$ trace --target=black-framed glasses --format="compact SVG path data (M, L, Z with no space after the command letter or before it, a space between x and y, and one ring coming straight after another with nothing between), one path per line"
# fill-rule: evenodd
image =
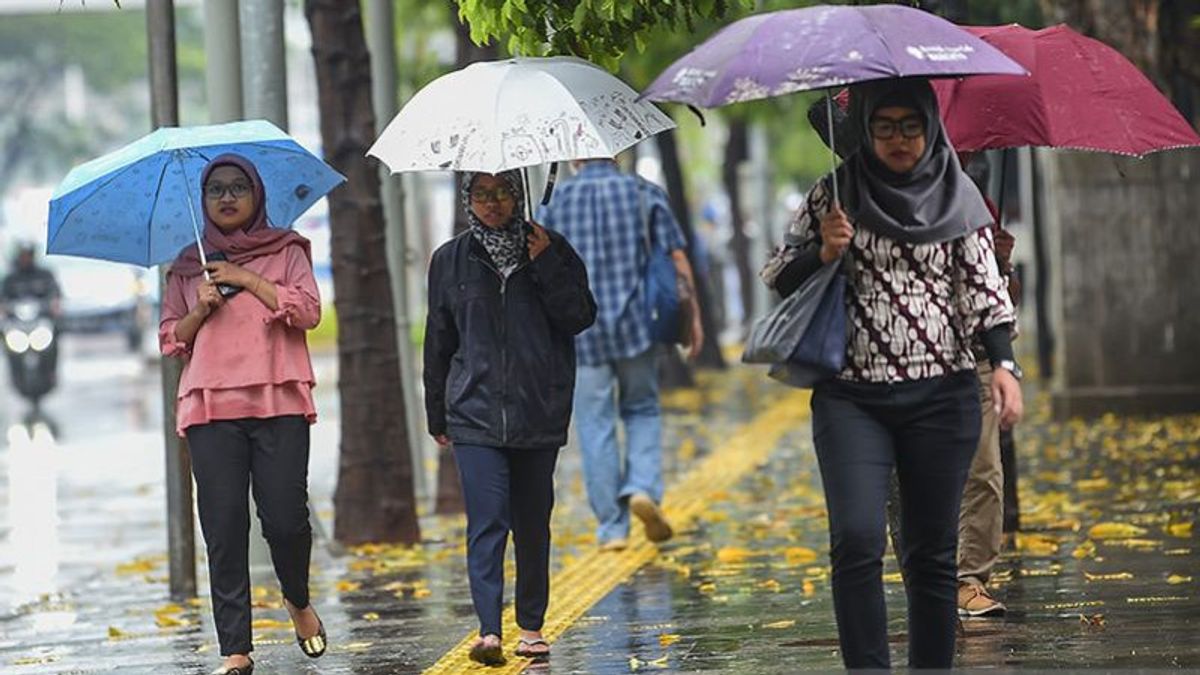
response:
M207 198L214 200L219 200L227 193L236 199L240 199L250 193L252 187L248 184L240 181L228 184L224 184L217 182L210 182L205 185L204 189L204 193Z
M493 201L500 203L511 202L515 200L514 197L510 191L502 187L490 190L483 188L472 189L469 194L471 202L482 203Z
M898 120L886 118L872 118L869 124L871 136L878 140L888 140L893 138L898 131L905 139L915 139L925 134L925 126L924 119L918 115L911 115Z

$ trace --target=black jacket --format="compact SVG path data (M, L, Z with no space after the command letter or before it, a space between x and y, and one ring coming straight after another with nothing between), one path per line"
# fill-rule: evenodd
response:
M434 252L429 271L429 297L424 352L424 379L428 428L432 435L446 434L455 443L518 448L558 448L565 444L572 406L575 372L574 336L593 324L597 307L588 285L585 265L562 235L549 231L551 245L534 260L521 265L504 281L481 244L468 232L455 237Z

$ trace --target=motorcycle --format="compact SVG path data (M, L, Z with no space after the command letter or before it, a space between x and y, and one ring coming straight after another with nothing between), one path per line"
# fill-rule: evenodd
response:
M57 381L57 364L58 336L55 324L51 317L47 303L36 299L19 299L9 303L3 318L3 340L8 359L10 379L14 388L36 408L43 397L55 388Z

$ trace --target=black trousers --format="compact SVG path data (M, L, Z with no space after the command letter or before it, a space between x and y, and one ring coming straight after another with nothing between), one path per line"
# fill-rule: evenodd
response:
M972 370L942 377L892 385L833 381L817 385L812 401L814 437L826 498L830 526L833 598L844 662L847 668L890 668L882 568L886 536L885 508L893 467L898 475L901 504L901 557L908 599L909 663L914 668L949 668L953 664L956 624L956 558L959 509L965 480L980 434L980 406L977 374Z
M554 499L553 475L558 455L558 449L539 450L500 448L455 444L455 454L467 509L468 573L473 603L480 622L480 635L501 635L504 557L509 531L513 536L516 564L515 606L518 627L535 632L543 627L549 592L550 519Z
M186 429L196 483L199 515L207 549L213 612L222 656L252 652L250 583L248 553L249 543L249 489L253 491L259 517L284 597L299 609L309 605L308 576L312 537L307 506L307 473L309 454L309 424L303 416L286 416L273 418L218 421Z

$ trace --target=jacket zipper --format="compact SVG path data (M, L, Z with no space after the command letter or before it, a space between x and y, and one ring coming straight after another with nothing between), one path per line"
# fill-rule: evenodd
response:
M523 263L514 268L506 278L494 265L487 261L473 255L469 256L474 258L496 274L500 281L501 311L501 365L502 387L501 397L502 431L501 440L503 446L508 445L507 394L507 365L508 347L506 318L507 314L506 288L508 279L529 264Z

